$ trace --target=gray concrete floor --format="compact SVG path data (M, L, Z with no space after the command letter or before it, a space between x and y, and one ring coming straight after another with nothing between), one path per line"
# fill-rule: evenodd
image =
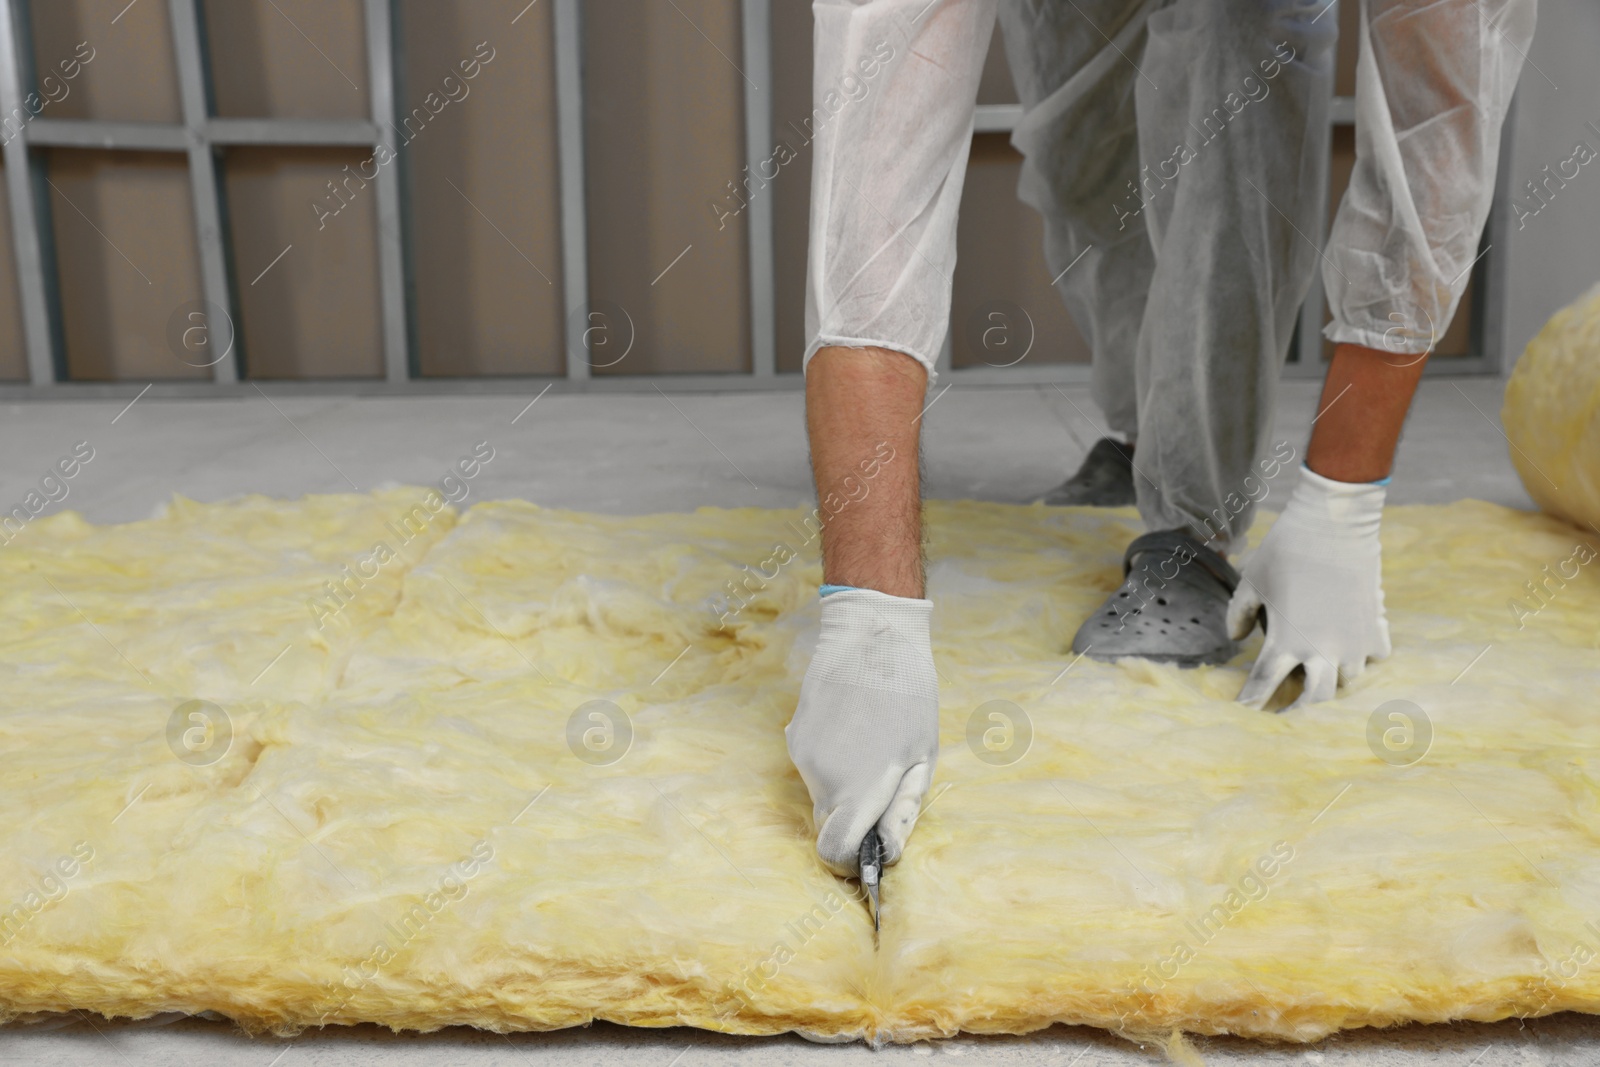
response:
M478 442L489 441L496 457L472 483L470 502L514 496L550 506L623 514L717 506L794 506L812 497L799 391L730 394L544 395L528 408L531 392L500 397L325 398L251 397L218 400L60 401L0 405L0 510L8 510L81 440L97 450L57 507L76 508L93 522L145 519L175 493L206 502L254 492L282 497L435 482ZM958 388L934 392L924 420L928 496L1026 502L1059 483L1099 435L1100 416L1084 387ZM1515 474L1498 421L1503 385L1495 380L1429 379L1413 411L1389 499L1395 503L1440 502L1471 496L1519 507L1532 507ZM1290 380L1280 391L1276 438L1303 448L1320 385Z
M80 440L96 449L60 505L101 523L146 518L175 493L207 502L253 492L283 497L436 481L479 441L496 449L468 501L519 496L545 505L624 514L718 506L791 506L810 499L800 393L584 395L514 393L499 398L298 398L159 401L65 401L0 405L0 509L7 510ZM1094 1030L1060 1027L1027 1037L958 1039L873 1051L859 1045L823 1047L792 1037L741 1039L682 1029L651 1031L609 1026L511 1038L461 1030L398 1037L366 1026L309 1033L290 1041L246 1038L226 1022L157 1019L133 1025L71 1016L0 1029L0 1063L284 1067L342 1064L621 1064L680 1067L747 1060L772 1065L926 1062L925 1057L970 1056L983 1063L1085 1067L1160 1062L1160 1053ZM1060 482L1098 435L1099 416L1084 388L955 388L936 394L924 421L928 495L1022 503ZM1600 1020L1565 1014L1543 1020L1349 1032L1310 1047L1262 1045L1225 1038L1196 1042L1210 1064L1458 1064L1462 1067L1600 1064ZM1390 500L1397 503L1431 503L1471 497L1531 508L1512 467L1498 420L1503 385L1499 381L1430 379L1423 386L1402 447ZM1315 405L1316 383L1287 382L1280 395L1276 437L1303 446Z

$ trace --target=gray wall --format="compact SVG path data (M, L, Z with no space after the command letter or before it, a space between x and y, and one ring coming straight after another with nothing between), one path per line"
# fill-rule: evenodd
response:
M1600 153L1600 134L1585 124L1600 126L1600 4L1592 0L1543 0L1537 33L1519 86L1509 158L1501 176L1514 203L1537 206L1524 184L1548 166L1553 168L1572 157L1574 145L1581 140ZM1600 159L1594 160L1553 196L1537 215L1525 218L1519 231L1515 209L1508 215L1507 242L1509 246L1504 343L1508 369L1551 315L1600 281Z

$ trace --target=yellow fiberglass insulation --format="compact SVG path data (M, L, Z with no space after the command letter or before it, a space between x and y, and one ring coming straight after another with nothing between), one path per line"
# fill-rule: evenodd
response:
M1584 526L1600 527L1600 288L1599 284L1579 300L1554 315L1521 355L1507 384L1501 419L1511 445L1511 458L1529 495L1545 510Z
M863 904L813 856L809 802L782 740L816 624L818 568L798 512L733 509L618 519L495 502L410 523L421 489L360 495L173 505L152 521L94 528L71 513L40 520L0 550L0 855L0 1019L76 1008L112 1016L220 1012L259 1032L368 1021L399 1028L549 1029L594 1021L898 1042L968 1031L1024 1033L1062 1020L1146 1035L1180 1030L1308 1041L1342 1027L1600 1009L1600 583L1589 534L1546 517L1474 502L1389 510L1383 541L1394 654L1326 705L1272 715L1233 702L1259 638L1230 666L1195 670L1074 660L1065 650L1080 619L1120 578L1120 551L1137 528L1133 513L941 502L929 505L930 572L944 739L934 790L904 860L886 874L880 949ZM720 619L707 605L737 575L754 592ZM1010 701L1011 750L986 734L994 725L992 701Z

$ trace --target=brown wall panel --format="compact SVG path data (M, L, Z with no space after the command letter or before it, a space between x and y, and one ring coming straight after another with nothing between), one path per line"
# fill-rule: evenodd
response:
M989 49L978 87L977 102L984 105L999 104L1017 104L1018 99L1003 45L1003 37L997 24L991 37Z
M527 0L478 0L472 4L405 0L401 7L404 68L400 98L406 110L436 91L450 100L406 149L410 183L409 216L419 370L426 376L562 374L564 370L560 222L553 66L552 4L544 3L527 10Z
M1332 225L1349 184L1355 162L1355 146L1354 127L1349 125L1335 125L1331 131L1330 170L1328 192L1328 231L1331 235ZM1320 358L1324 363L1332 359L1335 344L1323 336ZM1331 311L1328 300L1324 298L1322 311L1324 327L1331 321ZM1323 265L1319 262L1316 268L1320 274ZM1351 3L1343 6L1352 8L1356 5Z
M383 368L377 276L375 186L361 176L374 174L368 151L338 148L238 147L226 152L223 171L234 254L232 267L240 317L238 328L249 378L342 378L382 376ZM338 182L339 196L330 190L328 182Z
M38 115L45 118L90 118L109 121L181 122L181 108L167 4L162 0L144 0L129 7L126 0L37 0L29 5L36 81L41 98L48 101ZM88 58L74 67L73 61Z
M1339 96L1353 96L1355 92L1356 77L1355 73L1359 51L1359 3L1355 0L1341 0L1339 15L1339 37L1336 54L1334 93Z
M811 184L812 148L803 131L812 111L813 19L809 3L776 3L772 5L773 125L774 144L786 144L797 156L783 167L771 184L774 219L776 368L781 372L799 372L806 342L804 316L806 258L809 239L809 204Z
M1354 126L1340 124L1333 127L1331 133L1327 223L1330 231L1352 174L1356 158Z
M954 276L952 311L952 366L1023 366L1090 361L1090 352L1053 287L1042 249L1043 225L1039 214L1015 197L1022 157L1009 143L1008 134L978 134L974 139L958 224L958 260Z
M719 221L711 205L727 195L727 183L743 179L743 77L734 65L741 52L739 0L689 0L642 4L635 0L588 0L584 3L588 221L591 301L619 304L631 318L637 336L631 352L619 362L595 373L612 374L748 370L750 365L746 212Z
M367 118L371 114L365 46L365 27L360 0L204 0L203 8L210 53L215 112L226 117Z
M1475 278L1471 278L1464 291L1456 313L1448 327L1438 339L1433 352L1434 357L1456 357L1472 355L1472 323L1475 292Z
M131 380L211 377L211 371L181 362L168 343L169 319L183 306L202 297L189 182L184 157L169 154L52 149L48 153L50 204L59 270L61 313L69 377L76 380Z
M25 381L28 377L24 334L22 329L9 202L8 198L0 197L0 381ZM0 167L0 181L4 180L4 169Z

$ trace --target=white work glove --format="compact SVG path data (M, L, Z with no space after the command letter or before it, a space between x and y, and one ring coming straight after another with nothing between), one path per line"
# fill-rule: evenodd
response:
M853 588L832 592L821 599L821 636L801 686L797 709L785 732L790 756L813 798L818 855L833 872L844 877L856 875L860 845L870 828L877 825L888 863L896 863L913 828L933 776L939 746L938 681L932 659L930 630L931 602Z
M1254 627L1258 609L1265 606L1267 628L1263 648L1237 699L1244 704L1262 707L1296 666L1305 667L1305 685L1296 707L1333 698L1339 683L1352 681L1363 672L1367 660L1388 657L1391 645L1381 582L1380 523L1386 488L1382 484L1337 482L1304 468L1284 511L1243 567L1242 579L1229 604L1227 622L1232 638L1244 639Z

